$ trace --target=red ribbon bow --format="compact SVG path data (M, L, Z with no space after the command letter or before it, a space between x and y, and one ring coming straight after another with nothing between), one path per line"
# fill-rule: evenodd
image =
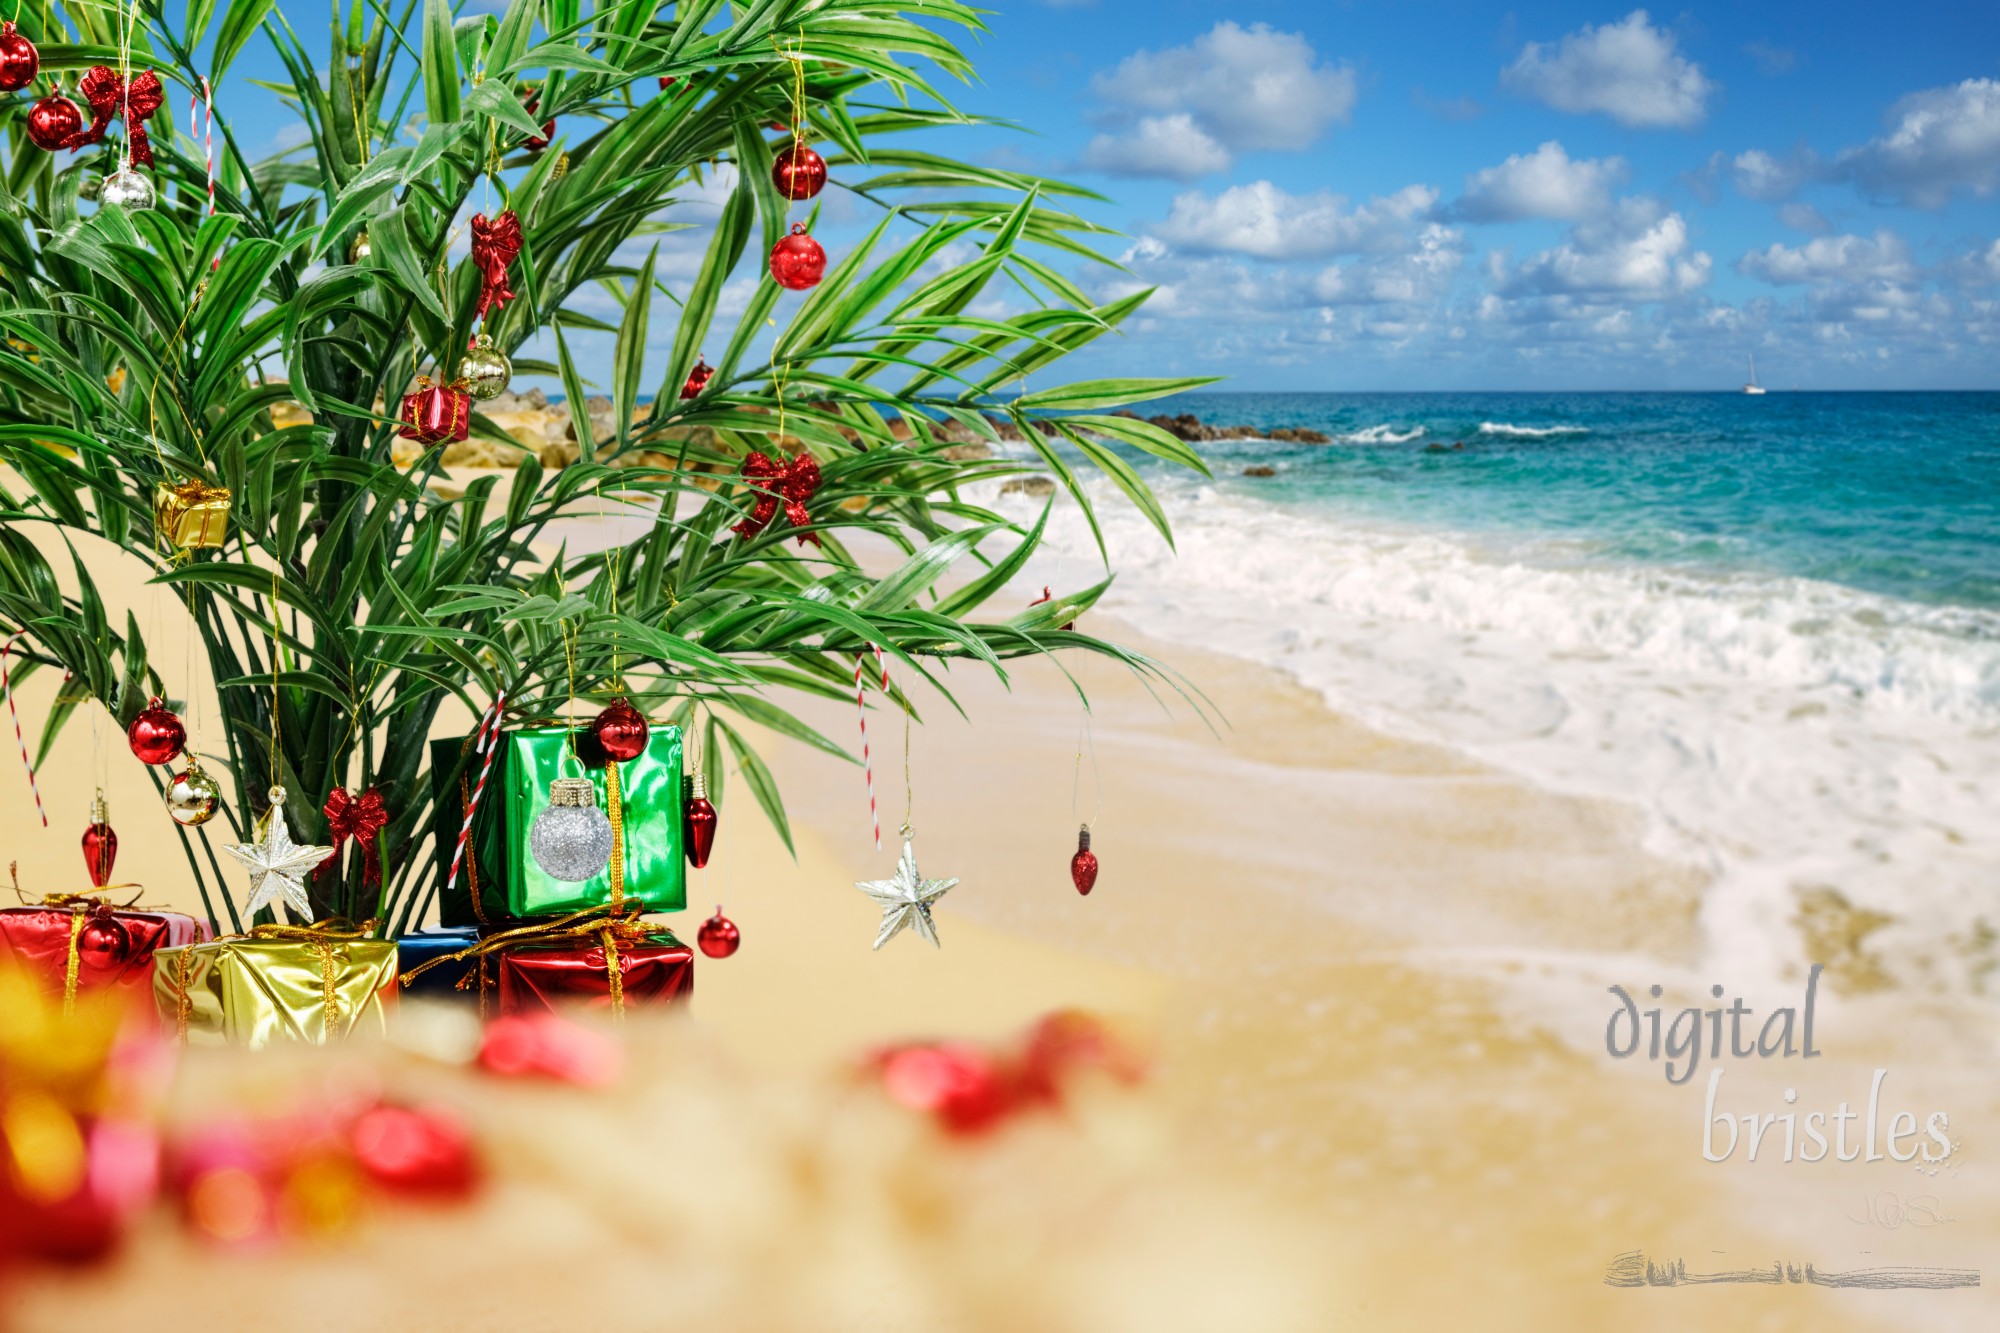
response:
M154 161L144 121L164 105L164 89L156 73L146 69L127 83L113 68L101 65L91 68L79 81L79 91L91 109L92 124L67 138L62 146L74 150L101 141L112 119L122 113L127 123L130 161L136 166L151 167Z
M338 862L345 839L353 837L362 850L364 858L364 887L375 888L381 885L381 867L378 834L387 824L389 818L379 789L371 787L355 798L345 788L335 788L326 799L323 811L327 819L332 848L321 864L323 868Z
M508 282L508 269L523 247L523 238L519 219L511 209L489 221L482 213L471 219L472 234L471 257L482 273L482 288L476 312L477 317L484 318L490 308L501 308L516 296Z
M807 528L812 523L806 505L823 480L816 462L810 454L804 452L782 466L760 451L750 453L743 466L742 475L745 480L762 487L750 515L733 527L733 531L745 538L754 537L772 522L781 504L787 517L796 528ZM807 532L798 537L801 545L809 541L817 546L821 544L818 534Z

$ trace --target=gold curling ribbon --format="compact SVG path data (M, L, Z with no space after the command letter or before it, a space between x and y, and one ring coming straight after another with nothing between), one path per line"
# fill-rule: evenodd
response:
M614 835L609 864L610 890L610 907L616 912L622 912L625 900L624 883L624 835L619 770L616 760L608 760L605 768L606 784L607 814ZM615 1001L614 1008L620 1007Z
M330 1041L335 1037L340 1011L334 975L334 944L365 940L380 923L373 918L357 925L334 917L308 926L274 924L253 926L246 937L224 937L280 940L312 944L319 955L321 964L326 1039Z
M486 958L516 946L598 938L605 948L608 989L614 1014L622 1017L624 1007L622 969L617 951L618 942L637 943L661 932L661 927L642 920L643 906L625 912L606 905L582 910L547 922L529 924L488 935L459 951L429 959L399 976L405 987L425 971L445 963L477 959L481 965L478 978L484 1004ZM470 972L458 982L459 989L469 988L475 974Z
M63 999L63 1014L66 1019L73 1016L80 969L79 940L89 914L83 910L74 910L71 915L66 964Z
M622 970L613 931L607 928L600 932L605 958L609 998L615 1021L622 1021L624 1014L624 1001L622 981Z
M193 959L193 944L182 947L176 957L175 990L177 999L176 1012L176 1037L178 1046L187 1046L192 1003L190 991Z

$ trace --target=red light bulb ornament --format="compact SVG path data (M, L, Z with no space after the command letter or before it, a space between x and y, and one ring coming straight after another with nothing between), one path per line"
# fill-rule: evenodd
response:
M589 736L610 760L626 763L643 753L648 743L650 730L647 720L627 699L620 697L605 707L592 722L589 729Z
M1078 838L1078 849L1071 860L1070 869L1073 883L1078 893L1087 896L1092 890L1097 879L1099 867L1097 858L1091 848L1091 833L1088 824L1080 826Z
M38 147L51 152L61 149L74 137L82 133L84 125L82 113L75 103L57 90L34 102L28 113L28 131L31 141Z
M769 260L770 273L779 285L791 290L807 290L817 285L823 278L828 258L822 246L808 234L805 223L794 223L788 235L782 238L772 249Z
M827 180L827 167L823 158L815 151L802 143L795 144L776 155L773 166L773 181L780 195L791 200L809 200L822 192Z
M712 851L719 815L706 793L705 773L698 771L693 775L684 811L684 838L689 862L696 869L704 868Z
M166 707L163 699L157 696L150 699L148 706L136 716L127 731L128 743L134 756L149 765L160 765L169 763L183 752L186 740L185 728L178 716Z
M17 31L15 21L0 22L0 91L17 91L30 85L39 73L39 53L32 41Z
M81 844L88 875L93 886L101 888L109 884L118 848L118 838L108 821L108 804L100 789L92 803L91 822L82 835Z
M740 932L738 927L723 914L718 904L715 914L703 923L697 934L698 945L707 957L719 959L732 956L740 946Z

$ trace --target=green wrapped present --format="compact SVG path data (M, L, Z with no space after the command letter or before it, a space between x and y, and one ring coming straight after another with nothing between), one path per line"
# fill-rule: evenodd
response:
M487 926L623 903L655 912L684 910L686 903L683 827L682 740L678 726L653 725L644 752L614 767L587 742L586 733L563 726L532 727L503 733L473 821L456 882L449 882L452 860L473 790L478 786L483 761L466 738L431 743L441 924L448 926ZM556 778L586 776L594 788L597 807L608 815L616 832L611 865L588 881L558 880L542 869L528 849L531 824L549 803L550 785Z

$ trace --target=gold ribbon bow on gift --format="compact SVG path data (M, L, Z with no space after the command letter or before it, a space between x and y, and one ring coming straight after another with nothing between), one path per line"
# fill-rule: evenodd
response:
M257 939L313 944L320 960L327 1036L332 1039L340 1014L335 974L334 946L338 944L357 942L369 938L381 922L372 918L356 925L342 918L331 918L306 926L279 924L254 925L245 933L219 937L214 943L243 939ZM190 945L178 952L172 989L176 1000L176 1034L179 1044L186 1045L193 1000L190 992L194 946Z
M477 975L469 971L457 984L458 989L469 989L476 975L484 993L486 957L516 946L598 938L604 950L608 991L614 1018L622 1018L624 1012L623 979L617 945L640 943L660 932L660 927L642 920L642 907L627 911L618 906L604 905L589 908L547 921L520 926L487 935L466 948L433 958L402 974L400 981L406 986L425 971L445 963L477 959L482 965Z
M56 910L68 910L71 914L65 969L63 1000L63 1016L72 1017L80 978L80 941L83 929L93 918L114 923L117 910L133 910L141 893L137 893L125 903L113 904L97 896L126 889L143 890L143 885L136 883L110 885L72 892L44 893L37 900L18 884L17 863L10 862L10 877L15 894L26 904Z

